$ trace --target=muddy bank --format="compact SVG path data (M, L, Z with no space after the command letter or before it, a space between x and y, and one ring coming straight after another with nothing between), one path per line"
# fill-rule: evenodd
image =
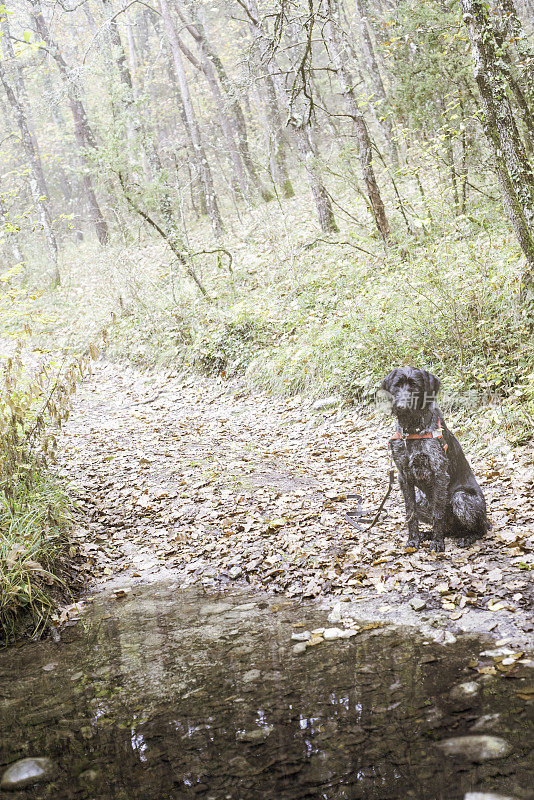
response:
M169 574L180 579L180 586L198 585L210 590L238 583L296 598L318 600L339 616L342 602L345 616L415 625L438 642L449 643L462 631L487 635L518 647L534 647L531 570L534 565L534 481L527 451L517 451L513 457L470 459L487 498L493 528L487 538L464 551L447 539L445 553L437 555L423 548L415 554L405 552L404 509L397 487L386 505L387 514L372 532L362 535L343 521L342 514L354 505L346 494L362 494L366 507L376 508L387 486L389 428L350 408L339 409L334 400L312 405L298 397L285 400L247 393L242 387L196 378L185 382L168 374L144 375L128 367L104 364L81 390L72 415L62 435L62 467L80 504L78 539L85 555L81 568L94 586L131 587Z

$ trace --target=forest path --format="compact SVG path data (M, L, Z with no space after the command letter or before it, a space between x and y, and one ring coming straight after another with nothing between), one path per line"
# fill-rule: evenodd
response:
M532 647L532 573L527 570L533 565L534 481L525 463L504 464L470 459L486 495L493 527L487 538L465 551L446 539L446 552L438 555L424 548L416 553L406 553L403 501L396 487L386 504L387 513L370 533L361 534L343 521L342 514L354 505L345 495L362 494L365 507L375 509L387 488L389 427L381 426L354 408L314 407L298 398L280 399L251 393L237 385L199 377L183 380L161 373L143 373L127 366L103 363L79 391L71 417L63 429L60 450L62 468L81 507L77 534L84 556L82 567L96 590L105 584L120 597L135 582L149 582L172 574L183 586L198 583L210 591L236 580L294 597L323 598L332 603L343 599L359 618L415 624L442 642L461 630L484 632Z

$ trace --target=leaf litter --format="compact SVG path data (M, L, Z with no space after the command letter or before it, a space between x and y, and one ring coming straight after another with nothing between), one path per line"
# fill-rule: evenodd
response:
M198 584L214 589L234 580L294 598L314 598L357 603L378 596L383 617L394 621L399 604L411 602L410 611L419 619L437 618L442 628L472 627L474 632L513 633L532 645L532 570L534 566L534 483L529 452L517 449L514 461L469 457L487 498L493 528L485 539L464 550L447 538L445 553L437 554L424 547L415 553L407 548L402 496L396 486L377 525L365 534L353 529L341 517L354 503L346 496L357 494L364 498L364 512L376 510L387 487L389 426L352 406L319 409L303 398L280 399L247 391L242 385L196 376L183 378L169 373L141 373L133 368L104 363L98 366L91 381L84 384L62 433L60 462L80 509L77 536L84 558L79 568L94 583L113 582L117 599L128 593L128 582L153 580L170 571L185 585ZM346 627L352 631L355 622L348 614Z

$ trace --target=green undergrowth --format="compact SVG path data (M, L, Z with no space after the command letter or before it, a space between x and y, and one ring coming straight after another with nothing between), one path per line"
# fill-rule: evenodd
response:
M34 480L30 489L21 484L8 503L4 496L0 503L0 642L6 643L25 634L32 636L39 635L46 627L59 599L67 594L67 585L62 576L72 553L69 552L70 501L66 492L50 477L43 474Z
M64 255L64 284L49 301L48 310L57 315L52 329L57 338L63 326L65 342L98 327L111 310L118 312L107 355L142 366L162 366L228 377L240 376L254 387L276 394L304 394L312 398L333 394L362 403L372 403L379 380L394 366L412 364L437 372L444 386L443 404L474 430L496 431L512 444L526 443L532 434L534 418L534 344L517 299L521 264L513 236L504 223L499 206L477 197L472 199L468 216L454 217L448 195L443 192L417 236L402 233L402 219L396 219L396 240L385 250L376 235L360 200L345 200L351 216L336 237L327 237L318 230L305 196L252 209L222 244L211 239L206 226L195 223L188 235L194 252L224 246L233 256L232 273L227 269L227 257L206 253L195 258L195 267L213 302L206 301L172 261L164 245L140 233L138 240L98 251L89 250Z

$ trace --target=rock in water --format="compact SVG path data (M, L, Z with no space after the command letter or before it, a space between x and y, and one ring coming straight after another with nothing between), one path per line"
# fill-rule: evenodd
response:
M464 797L464 800L516 800L512 797L507 795L506 796L498 794L491 792L490 793L474 791L475 792L467 792Z
M474 762L481 762L485 760L501 758L509 754L512 748L510 744L505 740L501 738L487 735L473 735L446 739L436 744L446 755L455 756L460 756Z
M49 779L53 775L54 769L54 764L50 759L43 757L38 758L25 758L11 764L4 772L0 783L0 788L4 790L17 790L35 783Z
M261 672L257 669L251 669L243 674L243 682L247 683L257 681L261 676Z
M274 730L274 726L266 726L266 727L253 730L249 731L239 731L236 736L237 740L246 742L255 743L259 743L265 740L270 734Z
M480 691L480 684L474 681L470 681L455 685L450 692L450 697L454 700L464 700L474 696Z

